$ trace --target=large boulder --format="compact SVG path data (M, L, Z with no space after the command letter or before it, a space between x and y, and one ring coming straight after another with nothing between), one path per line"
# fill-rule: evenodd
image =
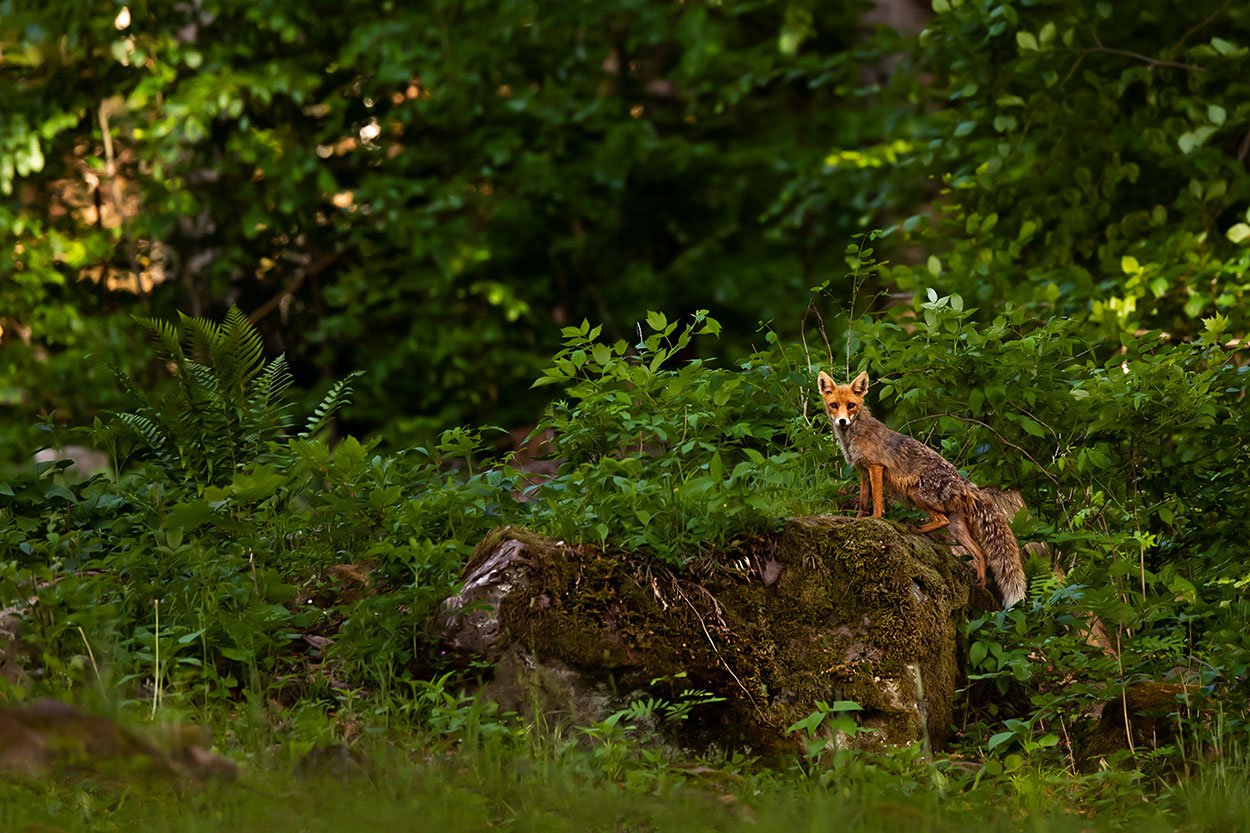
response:
M702 563L703 569L675 571L644 557L573 546L509 526L494 531L481 542L465 569L462 593L446 601L440 626L448 650L495 663L483 693L507 708L583 725L600 720L645 694L673 703L706 699L688 692L704 692L724 699L692 708L687 721L672 721L685 744L734 746L772 752L796 743L786 728L818 710L817 701L854 700L859 726L876 731L856 735L856 742L943 745L952 727L955 692L962 678L961 631L968 618L993 604L988 595L972 584L972 570L938 541L908 533L884 519L817 516L790 519L781 532L752 541L731 557Z

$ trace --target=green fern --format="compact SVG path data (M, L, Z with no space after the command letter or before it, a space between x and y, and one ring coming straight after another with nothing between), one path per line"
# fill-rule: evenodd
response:
M1027 598L1030 603L1036 603L1048 598L1057 590L1066 583L1066 578L1052 568L1051 561L1048 555L1033 555L1025 560L1025 568L1027 580Z
M138 413L122 413L117 415L118 421L132 432L163 462L172 464L176 458L173 452L173 441L163 428L153 419Z
M352 390L349 382L364 374L360 371L355 371L334 384L306 422L305 430L298 436L302 439L312 436L321 431L337 411L349 403Z
M288 395L293 379L284 355L265 363L262 335L242 312L232 306L222 322L182 315L177 323L149 318L140 320L154 335L164 356L173 367L175 385L158 401L139 391L130 378L120 374L123 386L137 401L133 411L115 414L113 421L102 430L134 439L135 445L167 469L171 479L202 485L222 485L246 464L264 460L287 435L293 420ZM350 381L361 374L353 373L333 386L314 411L300 436L305 437L322 430L335 413L350 400Z

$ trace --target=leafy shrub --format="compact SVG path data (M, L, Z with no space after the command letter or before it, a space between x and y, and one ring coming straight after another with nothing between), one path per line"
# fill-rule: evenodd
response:
M567 540L589 540L605 546L648 551L677 564L779 523L786 516L833 506L837 484L825 423L803 414L811 382L810 373L783 349L754 354L734 369L723 369L702 358L683 361L696 338L717 335L721 326L701 310L685 325L653 311L647 318L648 335L636 344L600 342L601 328L587 324L564 329L565 344L536 385L560 384L565 398L556 401L535 430L552 432L552 453L562 460L557 476L533 490L533 523Z

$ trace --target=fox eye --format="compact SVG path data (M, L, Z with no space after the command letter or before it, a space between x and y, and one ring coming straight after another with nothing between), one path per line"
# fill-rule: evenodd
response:
M848 411L853 411L857 409L858 405L854 403L848 403L846 406Z

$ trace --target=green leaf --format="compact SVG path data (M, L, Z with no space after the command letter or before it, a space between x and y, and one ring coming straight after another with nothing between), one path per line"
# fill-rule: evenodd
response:
M646 318L648 326L655 331L662 331L667 327L668 321L666 317L663 313L654 311L648 311Z
M1030 32L1021 30L1016 33L1016 41L1021 51L1039 51L1039 45L1036 37Z
M969 659L972 666L979 666L987 656L988 649L985 643L980 641L973 643L969 651Z
M1210 341L1219 340L1227 330L1230 323L1228 317L1218 312L1215 316L1201 319L1204 326L1204 335Z
M822 711L816 711L790 725L785 732L788 734L792 734L798 731L804 731L809 734L814 734L826 717L826 712Z
M1227 238L1232 242L1236 244L1240 244L1250 238L1250 224L1244 223L1237 223L1230 228L1226 233Z
M162 523L162 528L169 530L179 529L185 531L191 531L199 525L214 519L215 513L208 500L194 500L189 502L175 504L167 513Z
M1234 44L1224 39L1217 37L1213 37L1210 42L1213 48L1220 54L1226 56L1235 55L1238 51L1238 47Z
M1142 270L1138 261L1134 256L1126 255L1121 258L1121 268L1124 273L1130 275L1137 274Z
M941 260L935 255L930 255L927 261L927 267L930 274L936 277L942 275L943 268Z
M993 734L987 743L987 750L992 750L1011 740L1015 737L1015 733L1011 731L1006 731Z
M1204 144L1209 137L1215 132L1216 128L1209 126L1204 126L1193 129L1193 131L1188 131L1180 136L1177 141L1178 146L1184 154L1188 154L1198 147Z
M1224 108L1218 105L1212 104L1208 106L1208 117L1215 125L1223 125L1226 119L1227 114Z
M286 478L282 473L265 469L259 469L246 474L236 475L229 488L232 495L242 503L252 503L270 496L285 482Z
M60 484L52 484L46 488L45 494L49 498L59 498L69 503L76 503L77 499L69 489Z

